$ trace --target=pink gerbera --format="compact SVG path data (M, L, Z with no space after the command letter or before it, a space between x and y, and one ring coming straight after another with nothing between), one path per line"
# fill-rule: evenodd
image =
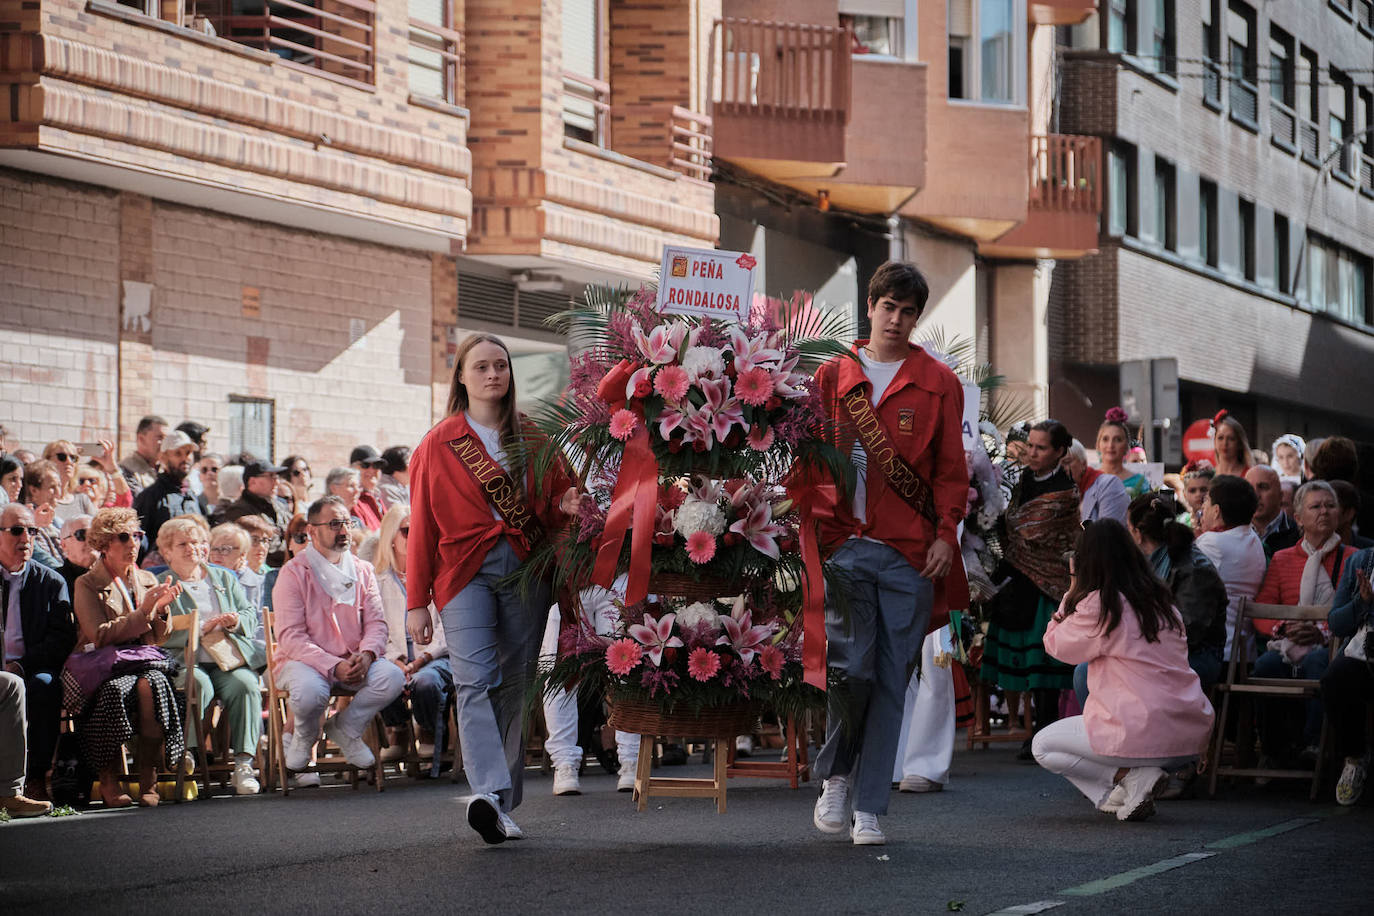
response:
M660 369L654 379L654 389L669 402L678 403L686 396L690 380L686 371L680 365L667 365Z
M688 672L691 677L699 681L708 681L720 671L721 663L719 656L711 650L704 648L697 648L692 651L688 658Z
M689 559L696 564L704 564L708 562L716 555L716 538L709 531L699 530L688 536L686 547Z
M760 452L766 451L773 445L775 437L772 427L762 427L755 423L750 429L747 439L748 444L751 449Z
M774 645L765 645L758 650L758 658L761 666L775 681L780 679L785 660L783 652Z
M752 368L739 374L735 381L735 396L743 403L754 406L762 406L773 393L774 386L772 378L769 372L761 368Z
M638 417L630 410L622 408L613 414L610 421L610 432L613 437L622 441L627 440L635 431L639 422Z
M606 663L609 670L616 675L623 676L627 674L639 664L643 656L643 650L633 639L623 638L611 643L606 650Z

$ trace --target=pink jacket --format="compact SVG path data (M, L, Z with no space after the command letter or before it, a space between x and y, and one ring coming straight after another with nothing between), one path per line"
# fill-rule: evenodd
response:
M1188 756L1202 753L1212 729L1213 710L1188 662L1187 644L1181 621L1178 630L1161 630L1158 642L1150 643L1143 638L1136 615L1123 598L1122 622L1107 636L1101 634L1099 593L1092 593L1080 601L1074 613L1049 623L1044 638L1045 649L1056 658L1072 666L1087 661L1089 696L1083 713L1088 740L1094 752L1106 756L1133 758L1164 758Z
M358 576L356 605L336 604L320 586L303 554L288 561L280 570L272 595L278 648L274 660L274 670L278 675L287 660L305 663L328 679L336 665L354 652L371 651L376 658L384 658L388 631L375 573L371 564L355 558Z

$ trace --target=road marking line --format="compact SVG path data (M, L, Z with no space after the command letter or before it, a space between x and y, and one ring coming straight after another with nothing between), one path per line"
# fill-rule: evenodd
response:
M990 916L1030 916L1064 905L1066 901L1054 900L1045 900L1009 907L987 915Z
M1236 848L1252 844L1260 840L1275 836L1319 822L1319 818L1296 818L1267 828L1235 835L1217 840L1205 845L1204 849L1216 849L1220 850Z
M1088 896L1100 894L1120 888L1143 878L1185 866L1197 861L1215 856L1214 852L1187 853L1074 887L1062 890L1058 893L1073 896Z

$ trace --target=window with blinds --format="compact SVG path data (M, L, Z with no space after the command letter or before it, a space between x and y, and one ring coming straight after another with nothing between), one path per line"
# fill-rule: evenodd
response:
M268 399L229 395L229 454L236 455L246 452L257 458L268 461L274 461L274 400Z
M452 29L453 19L452 4L455 0L408 0L409 14L409 34L408 79L410 92L415 95L435 99L456 105L462 105L458 76L460 34Z
M602 81L600 42L601 19L600 0L563 0L562 39L564 98L563 108L565 136L601 145L605 142L605 122L609 107L609 86Z

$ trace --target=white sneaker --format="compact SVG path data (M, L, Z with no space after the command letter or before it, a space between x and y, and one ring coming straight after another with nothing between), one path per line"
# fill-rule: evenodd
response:
M516 824L508 813L500 811L499 816L500 825L508 840L522 840L526 837L520 827Z
M297 772L304 770L310 765L312 752L316 739L298 739L294 733L287 733L282 736L286 768Z
M1120 784L1124 789L1124 798L1116 815L1119 821L1135 821L1147 819L1155 813L1154 797L1168 784L1168 773L1157 767L1137 767L1129 770L1122 779Z
M236 764L231 779L231 784L236 794L241 795L257 795L260 791L260 784L250 761L244 761Z
M904 776L899 785L899 791L909 793L926 793L942 791L944 787L942 783L934 781L918 775Z
M813 823L818 830L827 833L835 834L843 832L847 821L849 789L849 780L847 776L833 776L824 781L822 792L815 805L813 815Z
M1117 814L1122 806L1126 798L1126 789L1123 783L1116 783L1106 798L1098 805L1098 810L1113 815Z
M877 815L865 812L855 811L850 831L853 845L886 845L886 835L879 829Z
M631 792L635 789L637 761L627 763L622 763L617 782L617 792Z
M580 781L576 767L571 765L555 767L552 793L556 796L581 795Z
M741 735L736 738L736 756L743 758L751 757L755 746L752 736L746 735Z
M321 788L321 782L320 773L312 770L294 773L289 777L290 783L290 788L295 789Z
M468 823L482 838L488 844L497 844L505 842L507 836L503 822L497 795L476 794L469 798L466 808L466 818Z
M374 765L376 758L372 751L359 735L348 735L338 724L337 717L332 717L325 723L324 734L329 740L339 746L348 762L352 765L359 768L368 768Z

